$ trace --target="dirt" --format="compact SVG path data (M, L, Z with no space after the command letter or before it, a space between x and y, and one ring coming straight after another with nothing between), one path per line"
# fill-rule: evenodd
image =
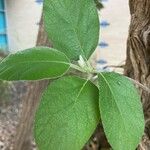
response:
M1 86L1 92L3 89L3 93L1 93L0 98L0 150L10 150L12 149L13 139L15 138L13 138L16 132L16 127L17 127L20 116L20 114L22 107L22 101L23 97L26 93L27 83L23 82L13 82L9 83L8 83L3 86ZM2 82L1 85L3 84Z

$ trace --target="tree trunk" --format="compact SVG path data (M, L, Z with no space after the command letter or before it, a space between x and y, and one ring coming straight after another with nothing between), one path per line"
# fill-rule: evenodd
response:
M23 100L23 109L21 113L21 116L17 130L14 143L14 150L30 150L32 146L30 145L32 145L31 140L32 142L32 128L35 112L40 100L41 96L41 94L44 88L48 85L49 81L47 80L43 80L45 81L30 82L28 86L27 93L27 94ZM37 42L37 46L50 46L47 36L44 31L44 29L43 20L41 19L38 36Z
M131 18L131 22L129 30L129 34L127 42L127 56L124 74L138 81L149 88L150 88L150 0L129 0ZM150 148L149 140L150 136L150 94L145 91L141 89L140 88L141 100L142 100L145 117L146 126L145 131L145 136L143 136L143 139L139 146L139 149L149 150Z

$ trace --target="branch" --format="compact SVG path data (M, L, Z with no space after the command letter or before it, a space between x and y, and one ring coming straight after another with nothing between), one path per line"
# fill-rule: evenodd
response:
M150 93L150 89L146 86L145 86L139 82L131 78L127 77L125 78L127 78L131 81L136 85L137 85L142 89L148 92L149 93Z

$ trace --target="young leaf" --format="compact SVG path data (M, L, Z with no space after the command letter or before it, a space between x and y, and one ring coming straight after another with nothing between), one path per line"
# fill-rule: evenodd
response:
M88 140L92 134L96 127L100 119L99 117L98 98L98 88L89 81L77 77L73 77L64 77L53 82L52 82L44 93L38 110L37 111L35 119L35 125L34 129L36 142L40 150L80 150Z
M52 49L45 47L38 47L30 49L29 49L19 52L10 55L4 59L0 62L0 79L5 80L9 80L7 81L14 80L37 80L41 79L58 77L65 73L68 69L70 65L69 66L69 61L68 59L63 53L51 48Z
M105 132L109 142L114 150L135 150L144 132L144 120L140 98L136 89L129 79L120 75L116 73L100 73L99 76L99 104L101 117Z
M97 45L99 36L99 21L97 12L96 7L93 0L44 0L44 21L46 30L48 34L48 36L52 42L54 47L63 52L72 60L78 60L79 56L80 55L82 55L85 59L85 57L88 59L95 49Z

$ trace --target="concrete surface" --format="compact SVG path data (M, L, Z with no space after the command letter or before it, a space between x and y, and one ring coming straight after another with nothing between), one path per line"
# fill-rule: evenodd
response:
M38 23L40 20L42 5L36 3L35 0L6 0L6 8L7 14L8 30L9 48L10 51L17 51L17 50L29 48L35 46L36 41L37 37L38 29Z
M100 11L99 13L101 24L102 22L106 22L110 25L105 26L101 26L100 33L100 37L99 42L103 43L102 44L102 46L98 46L97 51L97 60L100 61L99 65L96 67L100 68L101 66L112 65L117 65L124 61L126 57L126 44L130 19L129 11L128 0L102 0L104 1L103 3L105 8ZM107 61L107 64L104 64L104 60Z

